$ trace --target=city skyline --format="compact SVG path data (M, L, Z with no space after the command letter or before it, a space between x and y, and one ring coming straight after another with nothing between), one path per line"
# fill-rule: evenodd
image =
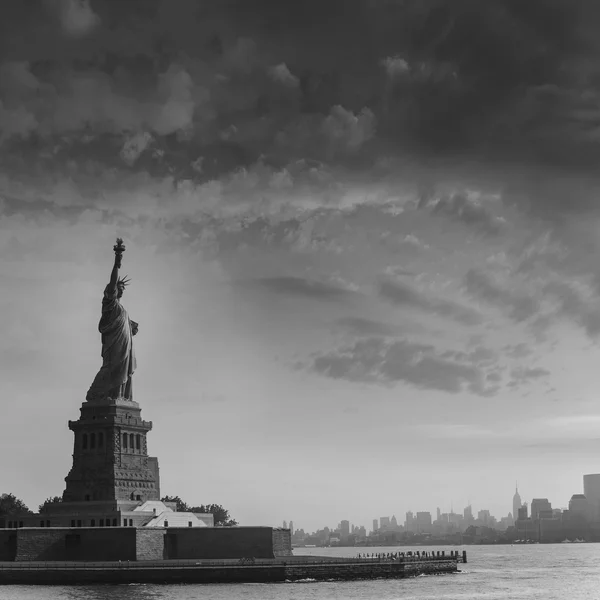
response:
M477 521L482 513L487 513L495 522L510 516L514 521L519 517L513 501L511 509L504 513L496 514L485 507L474 507L472 503L467 504L461 509L454 510L452 502L449 509L445 510L436 505L435 511L421 507L417 510L409 509L403 512L390 513L386 516L374 518L369 521L360 522L344 519L340 523L348 523L349 527L362 527L369 531L374 532L384 529L395 529L389 525L395 518L398 526L405 528L407 523L406 519L409 514L415 517L419 513L425 512L430 515L432 522L439 520L441 516L467 516L468 510L473 521ZM551 510L568 511L573 497L581 495L581 491L573 491L565 505L553 504L552 499L543 498L538 495L528 499L523 500L516 484L516 493L512 498L519 497L519 508L525 505L532 518L536 518L539 511L549 507L538 504L548 502L552 505ZM593 496L593 501L600 505L600 474L586 474L582 476L583 488L587 488L588 496ZM322 525L312 531L318 531L326 527L332 530L337 529L327 525ZM300 524L296 529L306 529L302 524L302 519L295 521ZM381 522L385 519L385 527ZM371 523L371 529L366 525ZM284 521L284 528L288 522ZM337 530L341 528L338 524Z
M154 427L148 438L149 452L160 459L162 492L195 504L221 503L242 525L279 524L292 515L310 529L343 519L367 525L376 517L438 507L430 499L507 514L515 479L526 497L548 498L561 507L581 488L581 474L600 472L597 366L600 360L600 214L598 208L600 140L599 7L581 0L521 3L355 0L291 3L256 0L39 1L0 1L0 326L0 389L8 425L0 438L0 492L13 493L34 508L50 496L62 494L73 445L65 424L76 415L99 365L98 315L117 236L128 246L124 273L132 277L122 303L138 326L133 395Z

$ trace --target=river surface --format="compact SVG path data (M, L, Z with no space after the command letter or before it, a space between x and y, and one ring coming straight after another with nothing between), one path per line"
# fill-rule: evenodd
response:
M600 599L600 544L558 544L553 545L481 546L465 546L469 563L459 566L461 572L456 574L417 577L411 579L344 582L314 582L267 584L209 585L106 585L63 587L59 586L0 586L0 600L232 600L490 600L495 599L518 600L589 600ZM366 550L377 552L397 552L404 548L364 548L296 549L295 554L342 556L354 556Z

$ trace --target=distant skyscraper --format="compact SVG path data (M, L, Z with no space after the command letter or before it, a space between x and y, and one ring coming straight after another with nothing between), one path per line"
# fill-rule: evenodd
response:
M381 517L379 521L380 523L380 529L383 530L389 530L390 526L390 518L388 517Z
M591 521L600 521L600 474L588 474L583 476L584 484L584 494L589 504Z
M483 509L478 512L478 520L482 525L487 526L489 525L491 515L489 510Z
M287 523L288 522L284 520L283 523L283 528L286 529L288 528Z
M290 521L289 524L290 533L292 536L294 532L294 528L293 521Z
M431 533L432 529L432 521L430 512L417 512L416 517L416 521L417 531L420 533Z
M535 520L539 519L539 515L541 511L552 511L551 504L546 498L541 499L536 498L531 501L531 519Z
M439 522L441 515L441 510L438 506L437 509L437 514L436 518Z
M584 494L574 494L569 502L569 510L573 515L577 515L583 517L587 517L589 514L589 504L587 499Z
M414 532L415 530L415 521L414 516L412 511L408 511L406 514L405 527L406 531L409 532Z
M398 524L395 515L393 515L391 519L391 523L390 528L395 531L396 530L398 530Z
M342 520L340 526L340 530L342 537L348 537L350 533L350 524L348 520Z
M528 519L529 517L528 506L528 502L524 502L518 510L518 518L519 520L524 519Z
M465 507L463 511L463 515L465 523L467 525L473 522L473 517L472 506L470 505L466 507Z
M521 498L518 492L518 486L516 486L515 495L514 493L513 500L513 513L514 514L516 519L519 512L519 508L521 508L522 504Z
M375 532L379 530L378 520L374 518L372 526L373 528L373 532Z

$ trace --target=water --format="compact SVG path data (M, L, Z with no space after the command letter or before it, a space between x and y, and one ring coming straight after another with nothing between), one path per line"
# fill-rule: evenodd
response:
M294 600L534 600L588 600L600 597L600 544L558 544L554 545L480 546L466 546L469 563L459 566L461 573L449 575L423 576L411 579L344 582L313 582L278 584L203 585L119 585L59 587L13 586L0 587L0 600ZM296 549L295 554L354 556L363 548L333 548L329 549ZM372 548L374 552L395 552L405 549L396 548Z

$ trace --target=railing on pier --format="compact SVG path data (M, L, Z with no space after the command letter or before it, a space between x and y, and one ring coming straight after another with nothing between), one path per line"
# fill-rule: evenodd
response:
M360 560L385 561L415 562L449 560L456 560L457 563L467 563L467 556L466 549L461 552L451 550L447 555L445 551L428 551L406 552L384 553L368 553L364 554L360 553L357 558Z

